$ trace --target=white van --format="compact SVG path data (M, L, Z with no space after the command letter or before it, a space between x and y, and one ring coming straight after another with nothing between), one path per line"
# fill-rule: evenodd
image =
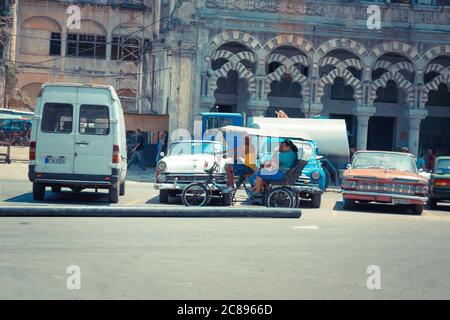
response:
M53 192L60 192L62 187L69 187L76 193L86 188L109 189L109 202L117 203L120 195L125 195L125 183L127 167L127 154L124 116L120 101L113 87L108 86L62 83L49 83L43 85L37 98L35 112L32 123L31 139L29 155L29 179L33 184L33 199L42 200L45 196L45 188L50 186Z

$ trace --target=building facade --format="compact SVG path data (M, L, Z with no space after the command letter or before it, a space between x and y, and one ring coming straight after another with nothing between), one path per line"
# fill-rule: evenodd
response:
M193 121L201 111L243 112L250 116L274 116L274 110L282 108L292 117L324 116L346 119L350 143L360 149L375 149L394 150L407 145L414 154L433 145L442 153L449 153L450 146L450 1L436 0L394 1L292 0L202 0L182 1L161 1L161 22L159 38L154 42L152 58L163 72L157 72L153 89L155 102L169 113L171 130L178 128L192 129ZM369 5L378 5L381 11L381 29L368 29L367 21L371 14L368 10Z

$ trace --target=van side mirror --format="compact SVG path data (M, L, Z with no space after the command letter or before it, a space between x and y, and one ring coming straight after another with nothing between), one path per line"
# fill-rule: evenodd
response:
M165 154L164 152L160 152L160 158L164 158Z

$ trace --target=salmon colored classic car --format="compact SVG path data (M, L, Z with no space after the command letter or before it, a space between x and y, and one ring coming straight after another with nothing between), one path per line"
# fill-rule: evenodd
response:
M342 185L343 200L345 209L353 209L357 203L367 203L374 202L408 206L416 214L422 214L424 205L428 200L427 196L429 189L427 179L418 174L414 155L404 153L377 151L360 151L355 154L351 164L344 174L344 179Z

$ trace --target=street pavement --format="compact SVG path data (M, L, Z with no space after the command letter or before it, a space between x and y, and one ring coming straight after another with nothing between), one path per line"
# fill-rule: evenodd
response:
M422 216L415 216L389 206L366 205L355 211L343 211L339 192L326 192L321 209L310 209L307 203L302 203L302 217L297 219L225 218L98 218L0 217L0 299L261 299L450 299L450 206L443 206L437 211L426 210ZM26 177L27 163L16 159L12 165L0 164L0 205L36 205L30 194L31 186ZM153 186L154 172L133 170L127 182L127 194L116 206L160 206ZM57 194L49 193L43 204L54 207L102 205L109 206L105 193L84 192L77 194L68 191ZM67 267L79 266L81 288L70 290L67 285ZM369 289L374 270L380 289ZM176 198L171 203L163 206L182 206Z

